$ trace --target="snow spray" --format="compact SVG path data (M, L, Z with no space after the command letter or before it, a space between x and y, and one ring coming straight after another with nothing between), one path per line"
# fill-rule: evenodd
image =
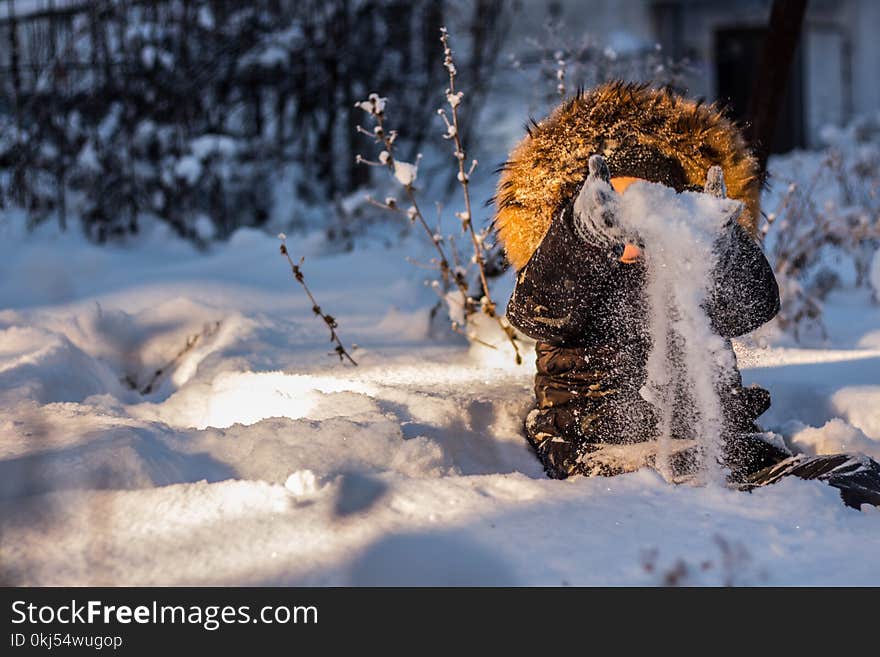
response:
M724 474L720 461L723 444L723 411L718 392L720 384L736 366L723 338L714 332L703 304L710 289L712 273L718 259L716 246L742 211L742 203L724 197L723 179L720 168L713 167L709 174L706 193L690 192L679 193L664 185L642 181L634 182L620 196L613 192L605 176L590 175L576 201L575 210L581 219L579 226L617 242L633 240L641 246L646 270L645 298L649 315L648 334L650 345L646 366L646 381L639 394L658 410L656 467L667 480L674 480L670 460L673 451L674 417L684 398L693 406L693 430L702 464L695 477L708 483L723 482ZM591 174L597 168L591 160Z

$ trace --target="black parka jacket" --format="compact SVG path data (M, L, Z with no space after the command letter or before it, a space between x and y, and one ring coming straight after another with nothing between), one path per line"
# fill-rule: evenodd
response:
M585 241L573 225L573 198L556 214L547 233L517 277L516 286L507 309L507 317L516 328L537 341L536 412L530 415L527 431L552 476L570 475L585 451L603 444L626 444L646 441L656 437L657 411L638 394L646 380L646 361L650 343L647 333L647 309L644 297L645 269L643 262L624 263L606 246ZM704 307L716 332L726 338L744 335L770 320L779 310L779 294L775 277L758 243L740 226L732 221L718 240L718 260ZM769 394L761 388L744 388L737 370L719 391L724 412L729 464L735 469L739 461L751 471L774 463L780 455L774 454L768 459L752 455L733 454L746 448L731 437L758 431L754 420L769 407ZM679 398L673 425L675 438L692 439L688 400Z
M536 407L526 419L526 432L551 477L573 474L614 474L598 457L601 446L627 446L627 450L604 449L606 455L626 450L637 454L658 432L656 410L638 394L645 383L649 346L644 264L623 264L617 254L573 225L573 205L595 155L601 158L607 177L631 177L665 185L679 191L703 191L710 169L720 169L722 184L708 191L741 202L743 210L718 241L718 262L704 306L716 332L727 339L749 332L774 316L780 303L775 278L755 238L760 211L761 170L738 128L717 106L679 97L672 90L612 81L574 95L539 122L533 122L501 168L496 192L494 226L509 261L517 271L517 283L506 314L513 325L537 341ZM725 460L739 472L785 455L780 453L769 456L736 437L758 433L755 419L770 405L769 393L759 388L744 388L735 368L718 390L724 413ZM676 394L671 428L674 439L692 440L696 405L686 398L690 385L671 385ZM672 358L680 347L672 334L668 352Z

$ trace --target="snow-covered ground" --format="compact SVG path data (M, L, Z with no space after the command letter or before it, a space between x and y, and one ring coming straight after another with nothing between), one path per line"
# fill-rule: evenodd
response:
M50 228L25 237L9 221L0 240L0 575L6 584L401 584L636 585L672 582L703 584L880 584L880 511L846 509L834 488L794 479L749 494L717 487L672 486L651 470L610 479L547 480L521 434L521 421L531 403L532 358L520 367L481 346L470 349L455 337L427 338L432 291L423 285L424 272L404 260L419 250L409 240L393 248L366 247L349 254L322 254L320 240L288 240L293 255L306 254L305 277L325 310L338 318L342 337L361 366L344 365L330 355L326 332L278 252L278 240L247 230L205 256L159 232L135 248L90 246L74 235L58 236ZM769 387L775 399L764 423L804 451L860 450L880 458L880 311L866 292L844 291L832 296L826 311L833 346L821 349L754 346L780 341L769 333L738 346L745 379Z

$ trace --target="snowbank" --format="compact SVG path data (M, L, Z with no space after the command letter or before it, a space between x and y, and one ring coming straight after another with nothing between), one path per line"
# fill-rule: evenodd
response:
M531 357L519 369L490 350L472 351L456 337L429 339L427 313L436 298L404 256L417 253L412 244L318 257L315 242L289 242L293 254L306 253L305 275L321 304L339 320L341 336L362 366L344 366L331 356L326 333L280 257L276 239L247 230L205 256L161 238L137 248L93 247L72 236L6 234L0 245L0 557L3 581L18 584L652 584L673 581L700 584L880 584L880 516L873 510L857 512L843 506L833 489L815 482L791 481L749 494L718 488L669 485L651 471L610 479L548 481L522 437L521 422L533 399ZM767 426L803 450L859 449L877 455L880 349L858 345L851 321L841 347L822 350L738 347L746 379L770 387L775 401ZM866 332L880 329L880 312L860 301L858 315ZM846 309L853 298L831 296L828 307Z

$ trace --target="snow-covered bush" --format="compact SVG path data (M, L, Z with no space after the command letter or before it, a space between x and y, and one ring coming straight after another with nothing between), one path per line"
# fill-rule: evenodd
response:
M834 258L851 263L854 285L868 285L871 260L880 245L880 116L860 118L844 129L828 128L822 132L827 146L820 154L792 155L785 160L784 174L778 174L772 184L785 190L775 209L768 213L763 230L780 287L782 306L778 322L799 341L807 332L816 332L826 338L822 315L822 303L828 292L840 283L840 274L833 269Z

